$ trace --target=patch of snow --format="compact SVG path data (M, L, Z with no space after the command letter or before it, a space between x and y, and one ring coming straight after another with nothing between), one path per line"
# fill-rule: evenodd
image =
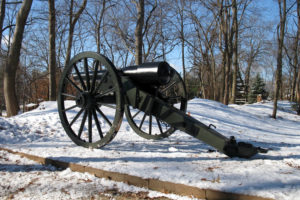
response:
M212 124L216 126L216 130L227 137L235 136L238 141L249 142L256 146L271 149L267 154L259 154L250 159L230 158L218 152L209 152L212 147L178 130L170 137L157 141L146 140L140 137L131 129L125 118L117 135L113 141L101 149L88 149L77 146L70 140L62 127L58 114L56 102L42 102L37 109L11 118L0 118L0 144L4 147L23 152L64 161L76 163L106 170L120 172L147 178L156 178L161 180L184 184L202 188L207 188L229 192L240 193L277 199L296 200L300 195L300 118L291 109L291 104L286 101L279 102L278 119L270 118L273 107L272 102L243 105L232 105L226 106L218 102L202 99L194 99L188 102L188 112L196 119L207 125Z
M191 200L191 198L187 198L176 195L168 194L152 191L146 189L128 185L124 183L112 181L105 179L96 177L87 173L72 172L69 168L62 170L52 166L44 166L22 157L12 154L0 150L0 163L1 161L0 170L0 199L11 199L20 200L29 199L33 200L48 199L98 199L97 197L102 194L110 195L106 191L116 191L119 193L134 192L132 193L147 192L149 197L168 197L174 199L182 199Z
M37 106L37 104L31 103L30 103L25 106L28 108L32 107Z

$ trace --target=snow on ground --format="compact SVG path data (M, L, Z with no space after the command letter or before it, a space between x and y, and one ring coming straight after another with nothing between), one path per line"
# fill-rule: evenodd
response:
M0 173L1 177L0 186L0 199L32 199L30 200L50 199L114 199L119 196L126 195L125 197L136 197L143 196L141 197L169 199L167 197L174 199L180 199L184 198L177 195L168 194L163 194L158 192L150 191L146 189L128 185L123 183L107 180L102 178L98 178L87 173L72 172L70 169L62 170L52 166L45 166L38 164L35 162L19 156L10 154L4 151L0 151Z
M117 135L113 141L102 149L88 149L77 146L69 139L61 125L58 115L56 102L44 102L35 110L10 118L0 118L0 146L31 154L80 164L106 170L120 172L147 178L154 178L203 188L207 188L231 192L247 194L278 199L298 199L300 195L300 117L291 111L289 102L279 102L278 119L269 118L273 108L271 102L239 106L235 105L226 106L217 102L201 99L194 99L188 102L188 111L194 117L207 125L214 124L219 132L228 137L234 135L238 141L245 141L261 147L272 149L266 154L257 155L250 159L229 158L220 153L208 151L211 147L192 137L182 132L178 131L168 138L158 141L152 141L141 138L131 129L125 118Z

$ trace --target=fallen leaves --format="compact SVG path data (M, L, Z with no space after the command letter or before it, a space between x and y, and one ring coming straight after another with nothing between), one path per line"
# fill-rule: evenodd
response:
M201 178L201 181L206 181L214 183L220 183L220 179L221 181L219 174L217 177L211 180L205 178Z
M219 169L221 167L215 166L213 167L209 167L205 170L211 172L212 172L216 169Z
M296 169L300 169L300 165L298 165L292 162L286 162L284 163L291 167Z

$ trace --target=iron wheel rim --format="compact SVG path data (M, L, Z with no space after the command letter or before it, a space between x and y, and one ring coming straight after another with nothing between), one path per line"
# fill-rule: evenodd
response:
M131 127L135 132L137 134L142 137L146 139L159 140L168 137L176 131L176 129L172 127L160 120L156 117L152 115L149 115L139 110L135 109L126 103L125 108L125 112L127 120ZM187 94L186 90L185 85L179 73L175 69L171 68L172 77L168 84L159 88L158 89L158 95L163 98L171 98L170 95L166 94L169 90L173 89L178 86L180 94L176 96L181 99L175 103L168 103L172 106L177 103L181 103L178 107L181 111L186 112L187 106ZM152 127L157 127L155 131L154 133ZM137 120L134 120L137 116L141 117ZM153 126L153 124L157 124L155 125ZM147 128L148 125L148 130Z

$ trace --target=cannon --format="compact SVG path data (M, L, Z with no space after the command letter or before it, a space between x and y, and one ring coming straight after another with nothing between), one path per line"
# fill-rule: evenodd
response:
M159 140L168 137L178 129L204 142L230 157L234 157L249 158L258 153L266 153L268 150L243 142L237 142L233 135L228 138L217 132L212 125L206 125L186 114L187 104L187 94L185 85L179 73L166 62L160 62L144 63L138 66L129 66L118 70L111 61L103 55L92 52L82 52L72 58L70 62L64 69L59 83L58 102L58 110L62 125L70 139L78 145L89 148L100 148L106 145L115 137L122 123L124 111L128 122L132 129L140 136L147 139Z

